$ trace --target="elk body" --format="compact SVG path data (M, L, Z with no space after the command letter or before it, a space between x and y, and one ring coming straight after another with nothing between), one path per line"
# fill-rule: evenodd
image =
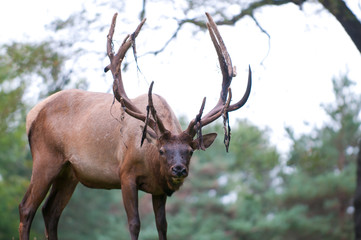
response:
M127 50L131 47L145 20L143 20L134 33L126 38L117 53L113 53L112 44L116 18L116 13L113 18L108 37L107 52L111 63L104 71L111 70L114 80L113 89L115 95L77 90L67 90L59 92L47 98L33 108L27 116L26 127L33 160L33 170L30 184L19 207L20 217L19 233L22 240L29 239L30 228L34 215L42 201L47 197L42 209L47 239L57 239L57 227L60 216L79 182L90 188L121 189L128 222L131 239L138 239L140 228L137 192L139 190L152 194L152 199L159 239L166 239L167 226L165 208L166 198L179 189L189 172L189 164L193 151L208 148L216 137L215 133L201 135L202 128L222 116L226 119L229 112L241 108L246 102L251 90L251 74L249 70L248 86L245 94L241 100L231 105L231 92L229 88L232 78L235 74L230 58L215 24L208 14L208 26L211 37L217 52L223 76L222 88L219 100L215 107L203 117L204 100L198 115L189 124L186 130L182 131L179 122L166 101L162 97L152 94L153 82L148 93L131 100L126 95L121 76L120 67ZM117 100L114 104L114 96Z

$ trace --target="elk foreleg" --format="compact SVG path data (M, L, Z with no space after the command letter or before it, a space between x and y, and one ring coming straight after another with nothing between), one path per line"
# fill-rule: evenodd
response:
M156 226L158 231L158 235L160 240L166 240L167 238L167 229L166 212L165 208L167 196L165 195L157 195L159 196L152 195L152 197L153 209L155 214Z
M123 203L126 211L128 222L129 231L131 236L131 240L137 240L139 235L140 229L140 221L138 209L138 191L136 185L136 183L131 181L131 180L126 181L122 180L122 191Z

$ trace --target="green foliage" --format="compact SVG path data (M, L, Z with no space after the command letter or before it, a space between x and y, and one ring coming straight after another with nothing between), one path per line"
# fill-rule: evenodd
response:
M299 168L312 175L316 175L320 173L320 168L324 172L332 171L337 169L341 171L348 164L352 163L355 159L357 144L360 134L360 126L361 122L358 117L361 109L361 98L352 91L353 82L346 77L337 80L333 79L335 102L323 106L331 121L323 127L319 129L314 129L313 134L304 134L297 138L293 134L292 129L288 128L287 130L290 137L293 142L293 148L287 165Z
M283 193L278 197L279 205L286 209L290 210L303 206L304 208L304 214L298 219L301 221L317 222L318 228L314 229L310 228L293 231L293 234L301 236L301 232L309 231L312 238L307 239L352 239L353 235L352 228L352 216L349 211L350 210L355 189L356 179L355 162L357 150L357 141L360 137L360 119L358 118L361 108L361 98L352 92L352 87L353 83L345 77L333 80L335 102L323 106L331 121L321 128L315 130L310 134L304 134L296 138L291 129L287 129L293 144L287 164L294 170L292 174L283 174L283 180L284 182Z
M55 52L51 51L50 43L32 44L26 44L14 43L10 45L5 45L0 48L0 131L0 135L3 136L0 140L0 172L2 176L9 172L9 166L1 166L10 162L14 162L25 157L24 150L26 143L24 133L24 127L25 115L28 109L25 97L26 91L31 85L33 80L40 78L46 84L46 88L41 93L41 95L46 95L57 89L52 87L59 82L62 62L65 59ZM7 169L6 173L3 171L1 169Z
M106 190L98 190L86 188L80 184L77 188L62 216L59 226L59 238L64 240L81 239L97 240L100 239L106 240L111 239L127 239L129 235L127 228L127 218L121 200L121 194L120 190L114 190L110 191Z
M28 109L26 96L28 89L32 87L32 82L40 78L43 88L39 92L40 97L48 94L64 84L64 78L61 78L62 66L64 59L60 54L52 50L50 43L46 42L37 44L29 44L15 43L8 45L0 46L0 137L0 200L0 209L2 217L0 221L0 239L10 239L17 235L18 223L18 205L20 202L29 182L31 170L31 159L27 143L27 139L25 133L25 116Z
M39 99L44 97L63 88L70 83L70 77L71 71L66 72L63 66L66 59L65 56L59 53L53 42L44 41L39 43L15 43L0 46L0 200L0 207L2 218L0 221L0 239L10 239L17 235L18 223L18 206L25 192L30 180L32 161L28 146L25 128L25 118L28 111ZM36 227L42 225L42 220L35 221L32 235L36 236L39 232L43 232L43 227ZM39 213L37 219L39 219Z
M0 182L0 199L1 197L0 206L1 217L0 220L0 239L10 239L13 237L17 236L18 222L19 222L18 217L18 213L17 208L23 194L28 184L27 180L18 176L14 176L9 179L2 179Z
M9 45L5 45L1 47L0 66L0 81L2 94L14 93L16 98L11 98L18 103L25 91L37 78L40 78L42 82L42 89L40 89L40 97L46 96L53 92L57 91L62 88L69 82L69 78L63 74L63 64L65 60L64 56L53 50L53 45L49 42L31 44L13 43Z

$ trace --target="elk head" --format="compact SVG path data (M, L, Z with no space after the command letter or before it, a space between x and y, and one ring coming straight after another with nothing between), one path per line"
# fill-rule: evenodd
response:
M157 116L156 106L153 105L153 98L152 94L153 82L151 83L148 94L148 105L145 113L137 108L128 97L124 89L120 70L122 61L128 49L132 46L135 54L135 39L139 33L145 21L145 19L140 23L135 32L125 38L117 53L114 53L112 42L117 14L114 15L107 39L107 54L111 63L105 68L105 72L111 70L114 79L113 86L114 96L120 103L126 113L144 123L142 140L141 141L141 147L145 139L152 142L158 149L160 166L162 174L166 177L168 188L172 191L177 190L182 184L184 179L188 174L189 162L194 151L200 149L204 150L212 144L218 134L214 133L202 135L202 128L222 116L224 120L225 130L225 143L227 151L230 139L230 129L228 125L228 113L236 110L242 107L246 102L250 94L251 86L251 71L249 67L248 85L245 93L241 100L231 105L231 91L230 86L232 79L236 74L235 68L232 67L231 60L224 43L215 23L210 15L206 13L208 20L207 26L213 43L217 53L223 77L222 86L220 97L215 107L203 117L202 117L206 99L204 97L199 113L189 124L186 130L182 132L172 132L166 129L161 118Z

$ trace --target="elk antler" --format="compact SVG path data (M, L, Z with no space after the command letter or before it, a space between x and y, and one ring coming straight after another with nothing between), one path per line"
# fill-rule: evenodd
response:
M147 129L148 125L155 133L159 137L167 131L164 126L160 119L157 115L153 103L152 95L153 81L149 89L148 108L147 106L148 111L147 116L137 108L128 97L125 91L121 75L121 64L124 57L127 51L131 46L135 44L135 39L138 35L146 19L143 19L133 34L127 35L116 54L114 55L112 38L113 38L117 15L117 13L115 13L112 20L111 26L109 32L107 36L107 54L110 60L110 64L103 70L106 72L111 69L114 81L113 84L113 92L115 97L121 104L126 113L135 118L142 121L146 124L144 128L141 144L143 143ZM149 108L152 114L153 119L149 119Z
M229 89L232 79L232 78L236 76L236 69L232 67L232 62L222 38L215 23L210 15L206 13L208 20L207 26L210 34L210 36L217 53L223 77L222 88L219 99L215 107L206 114L201 120L196 118L191 121L188 127L185 132L191 136L194 137L196 133L200 131L199 127L200 128L205 126L209 124L217 119L223 114L224 122L228 122L228 112L236 110L242 107L247 101L250 94L251 88L252 78L251 69L249 66L249 71L247 88L245 93L241 100L234 104L230 105L231 96L230 87ZM226 148L228 148L226 141L229 143L230 134L229 136L229 126L228 128L228 133L226 132L227 140L225 138ZM227 101L227 95L229 99Z

